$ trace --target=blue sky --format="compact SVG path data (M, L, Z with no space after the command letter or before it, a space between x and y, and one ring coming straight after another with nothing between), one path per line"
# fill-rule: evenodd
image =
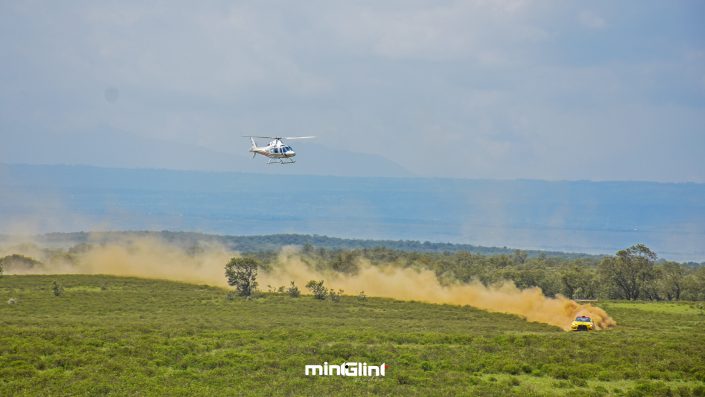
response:
M434 177L686 181L705 182L705 5L698 1L390 1L220 1L190 2L71 1L67 2L9 1L0 2L0 135L5 137L4 153L28 153L11 159L21 162L44 162L18 147L61 139L78 145L85 134L110 134L199 146L235 156L246 156L249 143L239 135L318 135L318 144L387 157L416 175ZM71 163L76 158L69 153L51 161Z

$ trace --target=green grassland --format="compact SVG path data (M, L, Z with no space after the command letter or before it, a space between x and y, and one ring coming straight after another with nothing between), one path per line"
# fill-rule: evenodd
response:
M0 279L0 396L45 395L522 395L579 395L586 396L617 395L705 395L705 313L701 305L684 303L674 304L619 302L600 303L620 324L612 330L587 333L568 333L544 324L527 322L515 316L484 312L473 308L369 298L363 301L348 295L339 302L318 301L308 296L296 298L265 293L252 300L227 299L225 289L163 281L113 277L72 275L68 276L5 276ZM386 378L304 377L304 365L326 362L354 361L389 364ZM54 279L64 286L63 296L55 297L51 290Z

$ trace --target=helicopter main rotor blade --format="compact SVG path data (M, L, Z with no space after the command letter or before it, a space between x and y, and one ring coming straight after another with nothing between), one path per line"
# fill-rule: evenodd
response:
M292 140L301 139L308 139L315 138L315 136L303 136L299 137L283 137L282 139Z
M281 139L280 137L262 136L241 136L244 137L256 138L269 139Z

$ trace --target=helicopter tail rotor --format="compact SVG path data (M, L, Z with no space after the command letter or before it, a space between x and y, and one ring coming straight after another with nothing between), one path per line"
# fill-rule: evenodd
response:
M254 137L250 137L250 138L252 145L249 151L253 153L252 159L253 157L254 159L257 154L256 148L257 148L256 142L254 141Z

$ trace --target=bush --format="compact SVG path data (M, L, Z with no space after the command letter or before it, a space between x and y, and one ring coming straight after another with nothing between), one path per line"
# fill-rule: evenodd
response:
M63 295L63 286L55 281L53 281L52 285L52 289L54 296L59 297Z
M319 281L311 280L306 284L306 288L310 290L314 298L321 300L325 300L328 295L328 289L324 285L324 281L322 280Z
M341 297L344 292L342 289L340 289L336 292L332 289L330 289L329 292L330 297L333 302L339 302Z
M298 298L300 295L300 291L293 281L291 281L290 286L287 290L288 295L293 298Z

